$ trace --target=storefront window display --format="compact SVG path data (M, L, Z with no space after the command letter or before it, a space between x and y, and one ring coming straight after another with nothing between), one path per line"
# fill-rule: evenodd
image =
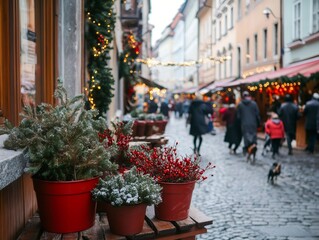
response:
M20 8L20 40L21 44L20 57L20 67L21 95L22 105L35 105L36 87L36 67L37 63L36 46L35 16L35 9L34 0L19 0Z

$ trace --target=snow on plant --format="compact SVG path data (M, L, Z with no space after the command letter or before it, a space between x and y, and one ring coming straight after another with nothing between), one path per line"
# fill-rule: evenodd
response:
M155 181L155 180L148 175L139 174L134 166L133 168L126 172L125 173L112 176L107 176L104 180L100 179L99 183L96 188L92 191L93 199L109 203L114 206L121 206L134 205L142 203L149 205L155 204L156 205L162 201L161 196L161 188Z

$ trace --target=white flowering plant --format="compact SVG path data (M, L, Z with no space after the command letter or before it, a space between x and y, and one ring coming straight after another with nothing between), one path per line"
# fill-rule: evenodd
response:
M110 176L106 176L105 179L100 179L98 185L93 189L92 193L93 199L97 201L101 201L109 203L114 206L122 206L135 205L143 203L149 205L155 204L155 205L159 204L162 200L161 195L161 186L157 184L153 178L148 175L138 173L135 167L121 174Z

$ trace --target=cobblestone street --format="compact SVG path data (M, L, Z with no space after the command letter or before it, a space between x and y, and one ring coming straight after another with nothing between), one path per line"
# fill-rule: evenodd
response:
M316 154L308 155L301 151L294 150L294 156L288 156L286 147L281 148L282 157L275 159L282 164L282 171L274 185L267 183L267 174L274 160L270 158L270 153L264 157L260 155L263 144L263 140L258 140L258 149L256 163L252 165L246 161L241 152L241 146L237 155L231 155L224 140L224 128L217 128L215 136L208 134L204 135L201 153L204 164L210 161L217 167L212 172L214 176L210 177L204 182L196 186L192 200L192 204L213 219L213 224L208 227L208 233L199 236L198 239L211 239L226 240L230 239L309 240L319 239L319 159L318 148ZM179 142L179 151L183 154L192 154L192 138L189 134L189 125L186 129L185 119L176 119L172 116L166 130L166 134L172 144L175 140Z

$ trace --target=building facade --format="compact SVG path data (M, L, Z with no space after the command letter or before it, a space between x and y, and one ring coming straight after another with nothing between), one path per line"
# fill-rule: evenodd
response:
M205 84L215 80L215 67L212 61L209 59L212 55L212 8L213 0L201 0L199 3L199 9L197 13L197 17L199 22L199 34L198 45L199 63L198 67L199 75L199 85Z
M236 56L238 59L238 53L236 49L238 45L236 33L237 33L235 26L236 14L236 1L214 1L213 8L212 7L213 17L212 25L213 31L212 37L213 49L213 56L214 58L213 63L215 67L215 76L216 82L223 81L236 78L238 75L238 65L236 65ZM243 32L239 31L238 30L238 34Z
M283 63L285 67L295 62L315 57L319 55L319 0L294 1L284 0L283 7L284 5L283 12L284 11L283 15L284 35L284 40L285 52L283 57L284 61Z
M186 0L184 5L181 11L184 17L185 26L184 43L184 61L198 61L199 54L198 53L198 36L199 32L198 23L198 19L196 16L198 9L199 5L199 1L194 1ZM198 69L196 65L191 66L185 67L185 80L189 82L191 86L192 85L198 86L199 82L198 76L199 74ZM184 84L189 85L187 84L187 83Z
M236 1L237 7L237 13L235 27L237 30L236 38L237 46L237 63L238 69L237 74L243 78L263 72L275 70L281 68L281 1L269 0L265 0L255 1L251 0L241 1Z

